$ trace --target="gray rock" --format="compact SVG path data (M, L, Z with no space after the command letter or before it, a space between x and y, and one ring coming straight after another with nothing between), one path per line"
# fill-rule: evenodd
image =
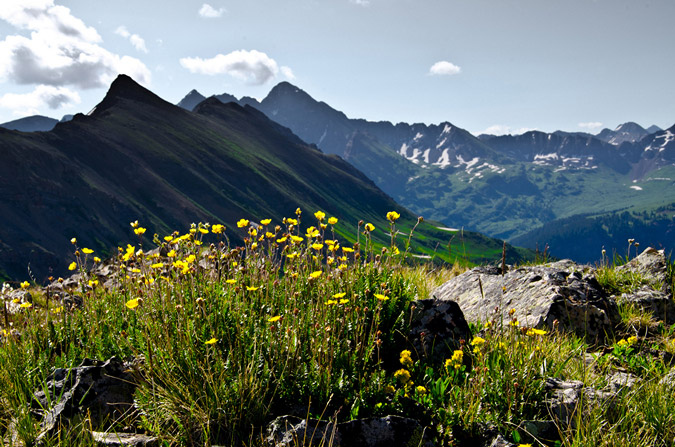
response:
M21 306L21 304L28 303L32 304L33 300L32 296L29 291L18 289L19 290L14 290L7 294L5 298L6 302L6 308L9 315L15 314L24 310Z
M38 441L51 434L61 426L69 423L72 418L85 415L89 417L94 428L99 428L129 413L133 408L133 396L136 386L129 366L114 357L104 362L95 360L85 359L80 366L70 369L58 368L47 379L45 388L34 392L32 406L35 413L42 416L41 430Z
M441 361L452 356L452 351L459 348L460 339L468 340L471 335L470 329L458 304L455 301L427 299L414 301L410 328L409 339L419 356L426 356Z
M143 447L141 446L150 447L159 446L160 444L157 438L141 434L129 433L110 433L93 431L91 434L93 439L97 445L109 447Z
M535 441L540 443L543 442L547 445L552 444L560 438L558 427L553 420L526 420L519 423L518 430L522 440L529 442Z
M299 445L309 446L331 445L335 447L359 446L368 447L405 447L410 445L421 446L430 445L425 439L424 429L417 421L397 416L388 416L381 418L373 418L350 421L336 424L332 422L313 420L308 420L293 416L280 416L268 425L266 443L271 446L282 447Z
M595 278L593 268L578 266L570 260L543 265L522 267L511 270L502 275L499 269L492 267L476 267L450 280L432 292L432 298L445 301L454 301L458 303L467 320L471 322L485 321L506 322L510 320L509 312L512 308L521 326L553 328L556 321L559 329L570 330L580 336L585 336L589 342L600 342L609 334L613 333L614 327L621 321L616 302L606 295Z
M489 444L484 444L490 447L514 447L517 445L508 441L500 434L501 435L497 435L494 439L493 438Z
M667 279L667 266L668 262L666 259L664 250L657 250L649 246L638 256L622 266L617 267L617 271L629 271L637 274L644 278L649 286L654 289L659 290L669 295L672 293L670 285Z
M670 387L675 386L675 368L671 368L671 369L659 382L659 384L664 385Z
M625 293L615 299L619 303L632 303L644 312L649 312L655 321L662 321L669 325L675 323L675 302L669 293L655 290L646 285L633 293Z
M611 411L614 407L617 397L626 390L631 388L641 380L634 375L622 372L616 372L607 379L607 386L601 390L586 386L580 381L567 381L555 378L547 378L545 384L546 391L548 396L546 404L555 423L559 424L563 429L570 426L575 427L574 415L578 415L577 411L582 411L579 405L605 405Z

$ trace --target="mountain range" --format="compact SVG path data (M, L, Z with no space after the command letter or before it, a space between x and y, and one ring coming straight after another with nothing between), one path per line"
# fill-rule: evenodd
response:
M306 222L313 221L312 213L319 209L340 219L335 228L340 239L353 243L359 219L375 224L374 237L386 244L390 241L385 213L396 209L400 214L400 231L407 232L417 221L417 216L399 205L356 168L336 155L325 154L252 107L206 98L189 111L168 103L123 74L114 81L104 99L87 115L79 114L45 132L22 132L0 128L0 277L24 280L30 272L40 282L49 275L61 275L73 257L70 239L76 237L79 245L92 248L99 257L116 255L118 246L139 243L128 223L137 220L148 229L147 235L187 230L193 222L225 223L230 242L239 243L246 233L235 224L239 218L257 220L268 218L279 224L284 216L292 216L298 206L307 213ZM442 224L425 221L416 230L414 254L425 257L437 256L449 260L459 255L457 247L448 254L448 243L462 244L474 263L501 257L502 242L479 234L440 228ZM508 246L507 257L513 262L524 259L528 252Z
M539 239L543 227L559 220L579 216L591 219L601 216L609 218L619 212L629 211L630 217L675 203L675 126L663 131L654 125L646 129L633 122L624 123L613 130L604 129L597 135L580 132L552 132L531 131L520 135L475 135L447 121L436 125L378 122L350 118L327 104L316 100L299 88L286 81L274 87L261 102L247 97L238 99L226 93L213 98L252 106L280 124L289 128L304 141L314 144L324 152L338 155L362 171L395 200L415 212L443 222L452 227L462 227L509 240L514 240L531 248L549 243L551 252L563 258L572 252L568 248L574 241L574 230L567 239L551 241ZM672 249L675 245L675 223L665 225L665 232L634 235L646 244ZM574 251L575 260L582 262L597 260L602 247L588 247ZM178 105L187 108L203 100L204 96L194 89ZM625 247L625 241L604 233L608 251Z

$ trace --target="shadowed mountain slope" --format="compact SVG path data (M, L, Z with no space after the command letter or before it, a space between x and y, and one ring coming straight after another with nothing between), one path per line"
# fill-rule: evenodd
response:
M340 218L338 232L353 235L359 219L373 222L377 226L376 236L386 241L386 211L400 211L402 229L415 223L418 218L398 205L358 170L337 156L323 154L253 108L223 103L214 98L203 101L193 113L168 103L125 76L120 76L112 84L107 95L88 116L77 114L71 122L59 123L51 132L27 134L0 129L0 213L4 222L0 229L0 274L14 278L26 278L28 264L38 281L50 274L61 274L72 251L70 238L77 237L79 245L92 248L101 256L114 253L117 246L138 241L130 231L129 222L136 220L148 228L148 234L165 234L175 229L183 231L193 222L225 223L229 236L235 243L245 235L234 223L241 218L256 219L271 218L277 223L300 207L308 214L306 221L314 220L310 213L318 209ZM453 234L425 223L418 232L421 237L420 253L432 252L437 245L444 246ZM476 245L476 261L482 256L498 257L500 241L466 233L467 246ZM511 248L509 254L514 260L521 255Z

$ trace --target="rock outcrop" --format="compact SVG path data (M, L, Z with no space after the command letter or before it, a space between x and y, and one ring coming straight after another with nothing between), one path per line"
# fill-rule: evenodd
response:
M63 426L67 426L73 418L86 415L90 420L91 426L95 428L107 427L114 421L122 419L132 411L134 403L133 396L136 387L131 366L114 357L104 362L96 360L85 359L80 366L71 369L61 368L55 370L47 379L45 388L34 392L32 405L34 413L42 417L41 430L38 441L54 433Z
M596 281L593 268L579 266L568 259L550 264L513 268L503 273L497 267L476 267L452 279L433 291L430 297L439 301L452 301L457 302L468 322L508 322L515 317L521 326L568 329L592 342L599 342L612 333L620 318L615 301L609 298Z
M336 424L332 422L315 420L308 420L293 416L280 416L268 425L266 441L270 447L282 447L299 445L310 446L331 445L335 447L357 446L368 447L405 447L410 445L421 446L431 445L425 438L424 428L416 420L395 416L355 420Z

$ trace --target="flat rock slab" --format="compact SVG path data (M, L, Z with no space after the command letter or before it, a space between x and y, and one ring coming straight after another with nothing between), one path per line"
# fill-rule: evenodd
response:
M91 432L93 440L97 446L105 447L155 447L161 445L157 439L157 438L141 434L129 433L115 433L97 432Z
M513 309L520 326L557 328L571 331L591 342L599 342L612 333L620 318L616 302L605 294L595 278L593 268L580 266L568 260L549 264L516 268L501 274L501 269L494 267L477 267L457 276L431 292L431 299L456 301L468 322L481 322L492 321L507 324L511 319L509 312Z
M310 420L288 415L279 417L268 425L267 431L268 435L266 441L269 446L281 447L301 445L306 446L320 446L331 445L335 447L359 446L364 447L405 447L410 445L421 446L431 445L424 438L424 429L416 420L395 416L355 420L336 424L328 421Z

